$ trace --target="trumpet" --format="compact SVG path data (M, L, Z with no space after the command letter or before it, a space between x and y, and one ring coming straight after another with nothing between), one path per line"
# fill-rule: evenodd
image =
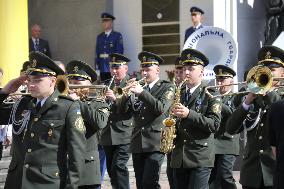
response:
M115 93L120 96L122 95L127 96L129 96L133 93L129 91L130 88L136 85L141 84L144 82L143 88L146 83L146 76L143 77L143 78L137 81L133 81L128 83L128 85L122 88L120 87L115 87L114 89L114 93Z
M282 77L273 77L271 70L268 67L264 66L256 66L252 68L251 68L248 73L246 79L246 81L224 85L218 85L206 87L205 90L209 97L214 98L226 96L227 96L250 93L264 95L274 87L273 85L273 81L282 81L284 78ZM208 89L215 88L217 88L227 86L239 85L242 84L246 86L246 90L241 92L231 93L219 95L212 95L209 91ZM276 87L280 87L284 85L279 85Z
M106 89L107 91L107 86L105 85L85 85L69 84L68 79L65 77L67 76L59 76L57 77L56 86L57 90L63 95L67 95L69 94L71 90L76 90L76 92L82 101L83 100L87 98L90 99L96 98L94 99L104 99L105 94L104 96Z

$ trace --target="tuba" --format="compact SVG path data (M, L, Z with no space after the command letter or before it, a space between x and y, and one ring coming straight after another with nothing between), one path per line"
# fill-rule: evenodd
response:
M163 125L166 127L161 131L160 144L160 151L167 154L173 150L175 146L174 145L174 140L176 137L176 126L175 128L176 123L176 119L170 111L168 118L167 116L167 118L163 120ZM175 97L174 101L170 109L171 109L174 104L180 103L180 97L181 89L185 82L187 82L187 78L180 83L176 90Z

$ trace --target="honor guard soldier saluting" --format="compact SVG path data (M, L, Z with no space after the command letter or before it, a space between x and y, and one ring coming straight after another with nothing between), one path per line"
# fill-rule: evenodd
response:
M215 163L214 167L211 172L211 175L209 181L210 185L210 189L237 189L233 175L233 168L237 155L239 155L239 134L235 135L231 135L226 132L226 122L227 120L235 109L234 102L234 95L230 95L232 92L234 79L233 78L236 74L234 70L224 65L216 65L213 69L215 73L216 79L216 85L225 85L218 88L221 95L223 95L222 100L221 123L219 129L215 134Z
M113 30L113 20L115 20L114 16L108 13L102 13L101 15L103 30L104 28L104 32L103 32L97 36L96 45L96 59L95 61L96 69L100 70L100 76L101 81L104 81L111 78L110 70L109 65L110 57L109 59L109 54L114 53L118 53L123 54L124 50L123 45L123 41L121 33L118 32Z
M219 126L221 117L221 101L217 98L210 98L206 91L206 85L202 83L204 68L209 62L206 56L194 49L184 49L181 54L184 68L185 76L187 80L186 85L181 90L181 103L176 104L171 108L172 114L181 119L177 124L177 134L175 147L172 152L172 158L171 165L174 169L177 189L207 189L211 170L214 165L214 132L216 132Z
M86 132L85 136L87 140L86 153L84 154L85 158L85 164L83 168L83 174L80 180L80 189L96 189L100 188L101 181L99 153L98 152L98 143L97 132L101 129L105 127L107 123L109 112L109 107L107 103L97 98L90 97L89 95L91 95L90 90L87 86L96 81L97 77L95 70L90 67L87 63L78 60L74 60L70 62L66 66L68 80L70 84L81 86L83 85L87 88L74 89L69 91L69 95L74 99L78 99L80 104L81 112L86 128Z
M167 81L159 79L159 74L160 70L159 65L163 63L163 59L156 54L144 51L144 52L139 53L138 57L141 62L141 72L144 77L145 83L145 87L143 87L137 82L129 82L128 86L129 88L129 93L133 93L130 97L130 106L127 106L132 110L134 121L134 128L132 134L130 146L130 151L132 154L137 189L156 189L160 188L159 181L159 175L161 166L164 159L164 154L160 152L160 138L161 130L163 127L162 121L166 118L168 111L173 101L174 93L174 85ZM125 95L121 100L129 99Z
M227 132L230 134L236 134L245 131L244 135L247 137L247 142L245 147L240 176L240 182L244 189L249 189L253 188L262 189L268 189L273 188L273 172L275 168L275 159L273 156L268 137L269 130L269 126L267 123L267 112L272 103L279 101L280 97L278 93L271 88L266 94L256 95L252 93L248 93L245 99L240 106L236 109L228 120L226 126ZM258 53L259 65L267 66L271 71L273 75L277 75L276 71L279 66L283 66L283 54L279 49L271 46L269 47L264 46Z
M116 93L118 88L122 88L126 86L128 80L130 79L127 73L128 69L128 65L127 65L130 60L122 54L113 53L115 54L110 54L110 67L111 73L114 78L113 83L109 85L111 89L106 92L106 97L111 103L111 111L107 127L102 130L100 138L100 143L103 147L105 151L106 157L106 162L108 174L110 178L111 184L113 188L129 189L129 174L127 166L127 163L130 157L129 150L131 134L133 129L132 119L132 115L130 111L124 113L120 113L119 110L121 106L117 100L118 95Z
M2 99L10 93L15 92L18 88L24 82L27 77L28 81L28 89L32 96L26 96L14 104L11 115L11 119L13 126L14 135L18 135L22 138L25 149L25 153L19 154L24 156L24 164L22 182L22 189L45 188L45 189L66 188L78 188L81 173L84 163L84 157L81 155L85 153L86 140L85 135L86 129L82 118L79 104L68 97L61 96L55 87L56 79L57 75L63 74L63 72L50 58L39 52L32 52L30 55L31 67L28 71L27 76L20 77L10 81L1 91L1 97ZM17 145L14 150L17 150ZM19 147L21 148L21 142Z

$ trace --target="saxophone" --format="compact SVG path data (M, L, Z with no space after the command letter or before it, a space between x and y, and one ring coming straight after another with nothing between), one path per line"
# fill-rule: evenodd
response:
M174 140L176 137L176 117L170 112L168 117L167 118L163 120L163 125L166 127L161 131L160 144L160 151L167 154L168 153L170 153L174 148ZM181 102L180 101L181 89L185 82L187 82L187 78L186 78L179 84L176 90L175 97L174 101L170 109L171 110L173 106L174 105Z

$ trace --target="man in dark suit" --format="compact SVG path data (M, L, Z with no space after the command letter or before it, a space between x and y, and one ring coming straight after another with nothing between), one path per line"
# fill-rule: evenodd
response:
M109 54L114 53L116 53L123 54L124 50L123 45L123 41L121 33L118 32L113 30L113 20L115 20L114 16L108 13L103 13L101 14L102 24L104 32L100 33L97 37L96 42L96 51L95 66L100 72L100 77L101 81L104 81L111 78L111 75L109 65Z
M225 86L219 87L219 91L222 96L223 94L222 101L221 122L220 127L214 136L215 150L215 161L214 168L212 169L209 181L210 185L210 189L237 189L233 175L233 169L237 154L239 156L239 134L231 135L226 132L226 122L229 117L235 109L234 103L234 95L230 95L232 92L234 79L233 78L236 74L234 70L224 65L216 65L213 69L215 73L216 79L216 84Z
M29 40L29 52L34 51L42 52L44 54L51 58L51 53L49 48L49 44L48 41L44 40L45 39L40 38L41 33L41 29L39 25L37 24L36 24L31 27L31 38Z
M186 31L185 33L184 44L188 38L192 33L201 28L203 28L203 26L201 22L202 21L202 17L204 13L205 12L201 9L197 7L191 7L190 9L192 24L193 22L193 26L189 27Z
M78 101L80 105L82 117L86 126L86 132L85 136L87 140L86 153L84 154L85 158L82 177L80 180L80 189L99 189L101 184L100 163L98 149L98 143L97 132L102 129L106 126L109 114L109 106L105 101L98 98L93 98L89 95L92 95L91 90L88 87L84 88L71 90L69 96ZM95 70L91 68L88 64L82 61L77 60L73 60L67 64L66 70L69 83L75 85L92 85L92 83L96 81L97 77Z
M130 77L127 75L129 59L123 55L115 53L112 54L110 54L110 67L112 76L114 76L114 82L110 84L111 88L106 92L106 96L111 103L111 111L107 127L102 130L100 137L100 143L103 147L105 151L106 157L106 162L108 174L111 182L112 188L129 189L129 174L127 166L127 163L130 157L129 150L131 134L133 128L132 119L132 115L130 111L122 113L119 113L120 105L116 100L118 96L116 89L125 87Z
M144 51L144 52L139 53L138 57L141 62L141 72L144 77L145 75L145 82L146 86L143 88L139 83L129 83L129 92L133 94L130 97L130 105L126 107L130 108L133 115L134 128L132 134L130 146L130 151L132 154L137 189L160 189L159 180L159 175L162 163L164 159L164 154L160 152L160 138L161 130L163 127L162 121L166 118L169 108L173 102L174 92L174 85L167 81L158 79L160 70L159 65L163 63L163 59L156 54ZM123 105L123 101L129 98L129 97L125 96L121 99Z
M22 189L44 188L48 189L61 188L77 188L81 177L84 163L84 157L86 144L85 133L86 129L82 118L79 104L70 98L63 96L55 89L56 77L64 73L49 57L39 52L33 52L30 54L31 68L28 69L27 76L21 76L9 82L0 92L0 100L4 99L9 94L16 91L28 78L28 88L31 95L23 97L20 101L16 102L16 108L12 109L11 119L14 136L18 136L17 141L13 140L16 154L14 165L12 161L10 167L23 166L22 172L18 174L22 177ZM11 114L7 110L4 114ZM1 116L0 119L7 116ZM21 162L18 165L17 161Z
M267 119L267 112L270 108L272 104L280 100L281 98L278 92L272 88L269 91L261 95L256 95L251 92L246 95L245 99L242 103L232 114L228 120L226 125L226 129L229 134L236 134L244 131L246 142L240 175L240 182L244 189L273 189L273 172L275 168L275 157L273 157L272 149L269 142L269 127ZM266 66L271 70L272 74L277 77L278 68L283 66L284 57L281 49L271 46L265 46L258 52L258 64L262 66ZM249 71L248 75L250 75Z

